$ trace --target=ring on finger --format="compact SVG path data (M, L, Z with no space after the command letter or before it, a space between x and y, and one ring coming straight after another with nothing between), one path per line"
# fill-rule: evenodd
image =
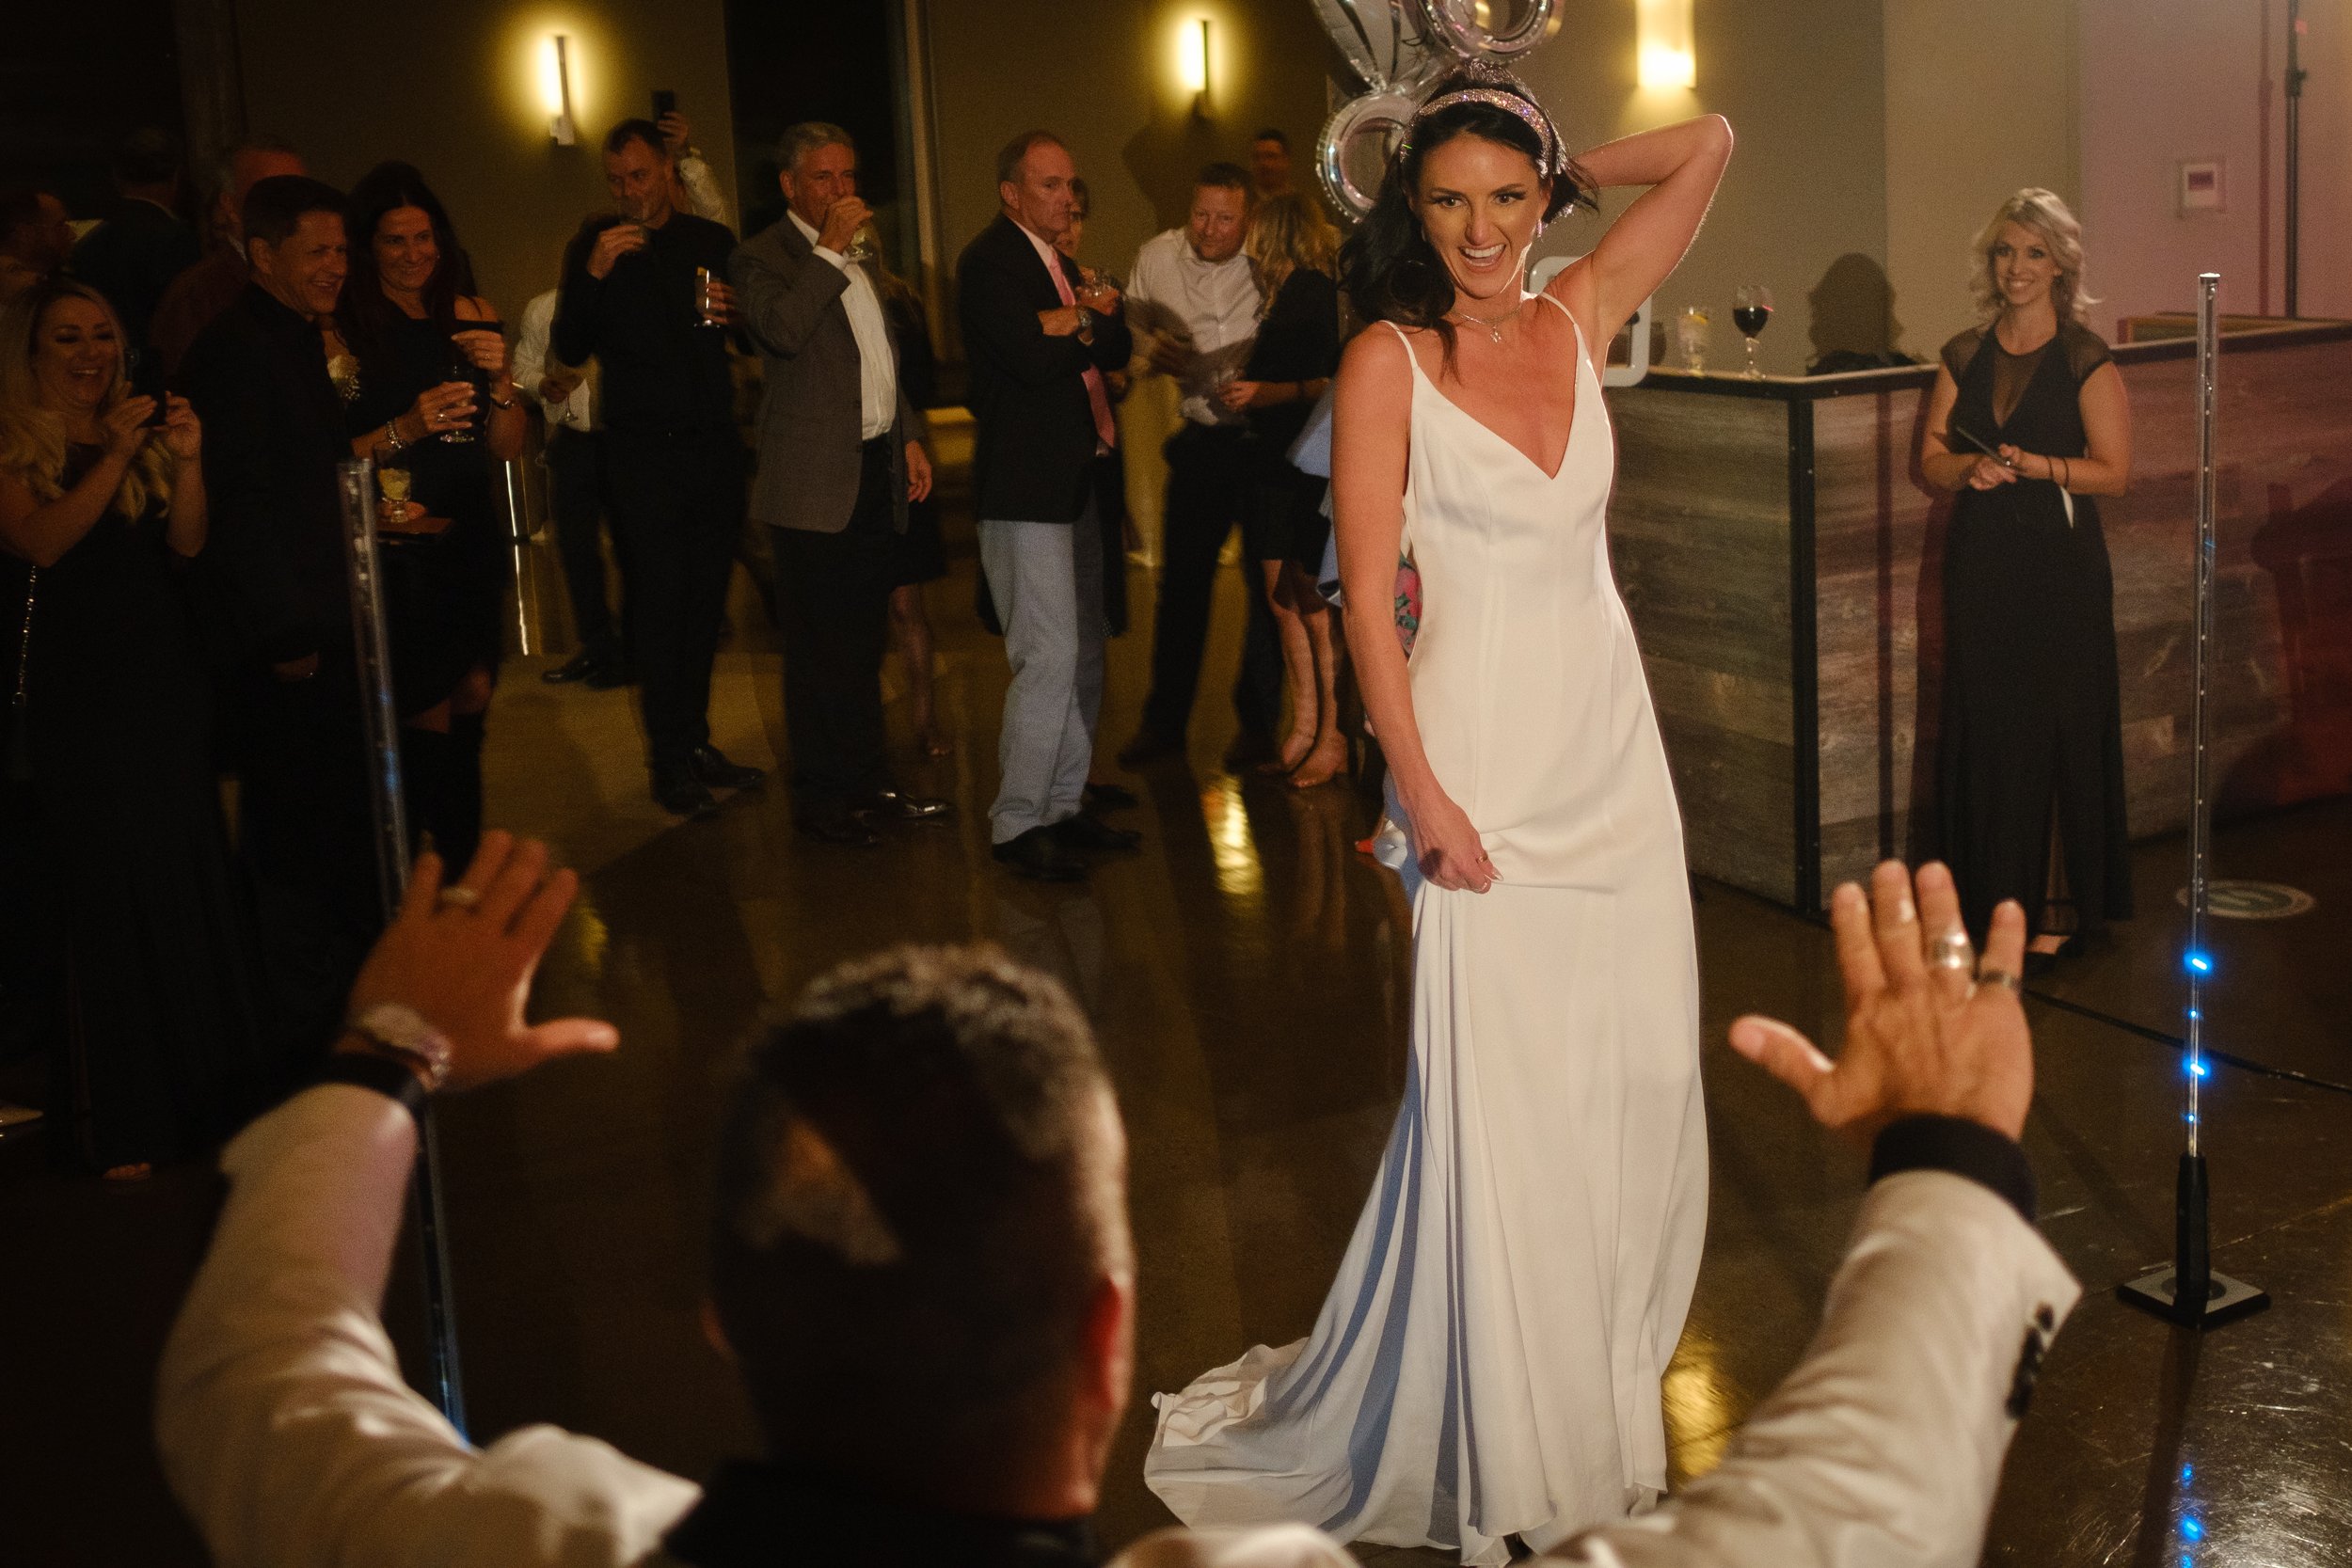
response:
M2003 987L2014 994L2023 994L2022 977L2008 970L1987 965L1978 969L1976 979L1979 985L1997 985Z
M469 910L476 908L482 903L482 895L477 890L459 884L443 888L437 896L440 907Z
M1972 969L1975 961L1972 946L1964 930L1953 929L1934 938L1931 944L1931 963L1935 968L1965 973Z

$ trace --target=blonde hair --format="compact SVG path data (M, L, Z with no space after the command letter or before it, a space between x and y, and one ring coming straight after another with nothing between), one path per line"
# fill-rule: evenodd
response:
M1295 271L1305 269L1336 277L1340 241L1339 232L1312 201L1296 192L1288 192L1263 198L1253 211L1242 249L1252 264L1263 297L1261 314L1270 308L1281 288Z
M2062 198L2047 189L2027 186L2006 199L1973 241L1971 251L1971 290L1979 313L1989 320L2000 314L2004 301L1994 272L1992 252L2005 227L2014 224L2033 231L2047 247L2059 271L2052 288L2053 303L2060 322L2082 322L2088 306L2099 302L2085 287L2085 261L2080 224Z
M118 349L113 373L101 404L101 411L110 410L130 393L122 347L128 342L118 315L101 293L76 281L56 277L23 293L0 312L0 468L20 473L37 499L47 501L63 496L68 445L64 417L41 402L34 366L40 323L53 307L67 299L83 299L103 310L115 332ZM160 440L149 439L127 468L112 503L124 516L138 517L151 501L168 501L170 460Z

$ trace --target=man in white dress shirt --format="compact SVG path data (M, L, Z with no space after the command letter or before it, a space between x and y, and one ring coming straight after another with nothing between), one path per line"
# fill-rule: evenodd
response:
M1252 265L1241 249L1250 213L1249 176L1237 164L1214 163L1196 181L1186 225L1153 236L1138 251L1126 297L1128 322L1139 355L1177 384L1184 424L1164 449L1168 467L1151 684L1138 734L1120 752L1120 765L1135 768L1183 751L1205 648L1215 582L1223 545L1241 521L1248 483L1247 414L1226 405L1219 388L1241 377L1255 341L1263 300ZM1258 593L1244 592L1249 618L1234 700L1241 729L1228 764L1269 756L1280 715L1281 666L1271 616Z
M776 151L787 217L736 249L728 265L744 325L761 355L765 376L750 515L771 528L785 667L786 715L794 772L795 823L802 832L849 848L877 846L875 820L934 821L946 817L948 802L898 792L887 764L880 677L908 502L927 496L931 482L924 418L901 392L888 325L866 261L850 259L872 214L856 194L856 150L846 131L809 121L786 130Z
M353 1022L316 1084L248 1127L223 1154L232 1192L162 1362L156 1420L167 1477L222 1568L365 1562L379 1568L571 1568L683 1563L723 1568L787 1560L1082 1568L1097 1560L1087 1526L1130 1384L1135 1282L1117 1105L1081 1014L1056 984L982 949L903 949L834 971L750 1055L723 1132L712 1300L771 1450L699 1487L557 1428L523 1428L477 1451L405 1386L378 1313L417 1145L412 1112L429 1092L509 1078L555 1054L613 1048L615 1031L587 1019L524 1023L529 981L578 886L535 846L494 832L449 895L431 855L352 992ZM1654 1513L1579 1536L1548 1560L1627 1568L1961 1568L1977 1562L2003 1458L2050 1338L2080 1290L2032 1225L2033 1180L2017 1141L2032 1094L2031 1045L2015 987L2026 941L2022 910L2004 904L1973 980L1950 874L1890 863L1832 903L1849 1003L1845 1047L1835 1065L1786 1025L1742 1018L1732 1044L1798 1089L1825 1126L1876 1136L1870 1187L1813 1345L1733 1439L1721 1464ZM1162 1533L1131 1547L1118 1568L1351 1568L1347 1553L1309 1527Z
M514 382L539 405L547 423L544 462L558 553L580 645L567 662L541 673L547 684L581 683L599 690L628 683L625 649L606 595L606 571L602 542L606 518L595 361L577 368L564 365L551 353L550 340L559 290L550 289L530 300L522 313L513 358Z

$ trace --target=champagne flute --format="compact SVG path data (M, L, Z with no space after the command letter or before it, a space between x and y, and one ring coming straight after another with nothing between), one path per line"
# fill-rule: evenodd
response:
M1734 324L1746 339L1747 376L1751 379L1761 379L1762 373L1756 359L1756 339L1768 324L1774 309L1773 295L1768 287L1758 284L1746 284L1735 290L1733 314Z
M716 275L707 266L697 266L694 301L699 316L698 325L702 326L723 328L727 325L724 314L716 309L712 301L711 287L716 280Z
M463 421L441 433L439 439L450 444L469 444L476 440L476 425L482 416L482 404L486 398L487 377L463 347L453 342L445 376L448 381L464 383L471 388L474 409Z

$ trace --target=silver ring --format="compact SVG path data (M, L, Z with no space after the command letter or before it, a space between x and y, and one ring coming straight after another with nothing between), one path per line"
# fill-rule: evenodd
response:
M1977 980L1979 984L1993 984L2004 987L2013 994L2022 995L2022 977L2006 970L1987 966L1978 970Z
M1974 966L1973 949L1964 930L1955 929L1934 938L1931 944L1931 961L1933 967L1965 973Z
M474 889L459 884L446 887L440 890L437 900L440 907L470 910L479 906L482 901L482 895Z

